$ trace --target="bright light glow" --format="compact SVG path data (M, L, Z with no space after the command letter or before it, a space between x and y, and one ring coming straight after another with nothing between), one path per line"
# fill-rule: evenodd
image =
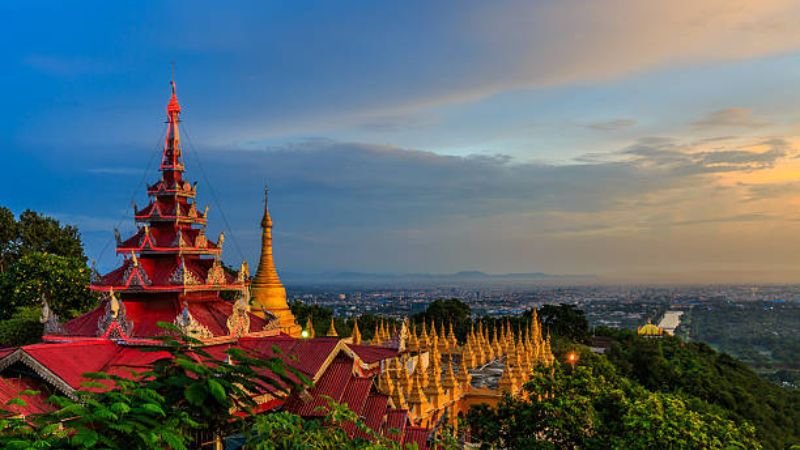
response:
M577 362L578 358L578 356L575 352L571 352L567 355L567 359L569 363L573 365Z
M307 338L309 337L309 333L308 330L302 330L301 335L302 338Z

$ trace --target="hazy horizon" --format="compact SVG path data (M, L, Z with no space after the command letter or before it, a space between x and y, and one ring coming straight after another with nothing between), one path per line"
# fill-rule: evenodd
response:
M199 181L198 205L210 204L209 236L226 229L225 261L257 263L263 185L270 184L276 260L280 272L452 273L467 270L500 273L592 274L611 283L709 284L795 283L799 281L800 207L800 28L800 4L787 1L646 2L614 0L599 4L580 2L359 3L306 5L253 2L213 11L200 1L146 5L97 3L91 7L33 2L0 5L0 14L14 18L0 33L9 46L0 51L3 57L0 133L5 171L0 179L0 203L18 213L29 207L80 227L89 257L105 270L116 264L110 242L116 225L126 234L134 230L130 202L145 203L144 183L154 182L173 60L183 116L187 178Z

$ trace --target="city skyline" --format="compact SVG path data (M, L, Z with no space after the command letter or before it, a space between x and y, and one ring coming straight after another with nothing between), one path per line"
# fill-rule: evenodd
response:
M112 227L133 230L132 209L120 210L130 199L145 204L140 187L155 180L171 63L175 61L177 88L184 110L186 165L199 183L198 200L216 209L209 233L225 229L230 238L228 257L257 261L263 184L270 184L277 267L287 272L339 272L447 273L469 270L503 273L591 274L610 282L791 282L800 279L794 250L799 248L797 130L800 114L800 32L791 27L800 9L790 2L674 2L662 4L619 1L578 8L566 3L418 4L415 8L353 3L305 8L301 5L258 4L216 12L179 2L149 7L101 4L79 11L64 5L21 4L0 6L6 17L37 17L36 27L21 19L0 32L6 42L17 42L2 51L6 65L0 138L5 142L2 204L18 213L30 207L80 227L89 256L105 267L113 266Z

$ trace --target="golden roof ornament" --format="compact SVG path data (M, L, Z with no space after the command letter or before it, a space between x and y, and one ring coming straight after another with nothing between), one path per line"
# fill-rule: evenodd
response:
M225 275L225 271L222 265L220 258L218 256L215 257L213 262L207 273L206 284L213 285L222 285L228 283Z
M358 323L357 318L354 318L353 328L351 338L352 336L352 343L356 345L360 345L361 343L361 335L360 331L358 327Z
M243 260L240 266L240 268L237 274L237 284L245 284L250 277L249 268L247 261Z
M313 324L311 315L310 314L307 318L306 325L306 330L308 334L308 338L314 338L315 336L315 330Z
M338 334L335 328L334 322L334 318L332 316L330 320L330 325L328 330L326 334L326 336L331 337L338 337Z

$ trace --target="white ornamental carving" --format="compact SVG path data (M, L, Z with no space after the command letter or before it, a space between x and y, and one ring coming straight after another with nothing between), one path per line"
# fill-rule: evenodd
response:
M183 257L180 258L180 263L173 272L170 277L170 281L172 284L193 285L199 285L202 283L195 274L190 270L186 266L185 261Z
M184 335L198 339L205 339L213 337L213 333L205 326L196 321L189 310L188 305L185 301L184 306L181 312L177 316L174 321L174 323L181 331Z
M250 299L249 290L245 287L240 294L233 306L231 314L227 320L227 327L231 336L240 337L249 333L250 327L250 320L249 313L250 309L249 300Z
M127 318L125 304L118 300L112 288L106 295L104 314L98 319L98 336L102 336L112 338L126 338L132 336L133 326L133 322Z
M42 323L44 327L44 335L51 335L64 334L64 330L56 313L51 310L44 296L41 296L42 306L42 311L40 319L40 323Z
M225 276L225 272L219 259L220 258L215 258L213 263L211 267L208 272L206 283L210 285L221 285L226 284L227 281Z

